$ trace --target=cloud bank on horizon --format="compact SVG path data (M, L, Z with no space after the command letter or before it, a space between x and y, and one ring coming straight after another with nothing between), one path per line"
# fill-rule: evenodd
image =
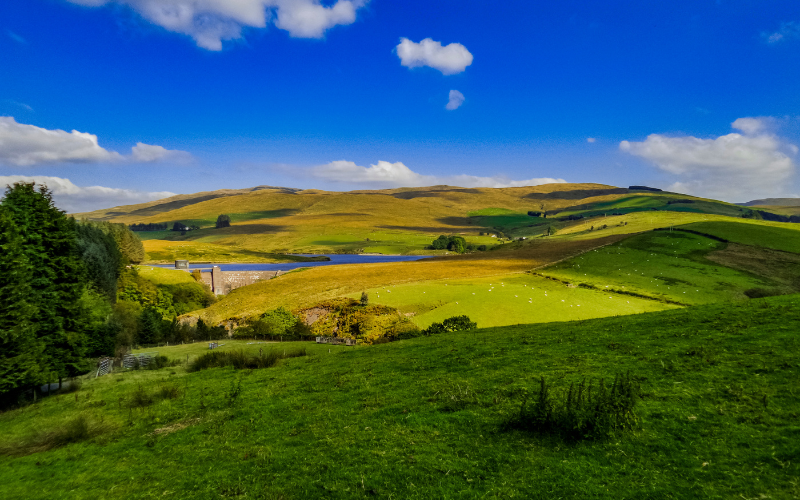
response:
M653 162L660 170L677 177L677 181L667 188L672 191L736 202L792 194L785 191L788 182L795 174L796 166L793 158L798 152L798 147L770 132L776 121L768 117L746 117L735 120L730 126L741 133L735 132L712 139L704 139L691 136L672 137L659 134L651 134L642 142L621 141L619 145L620 150Z
M199 47L214 51L222 50L222 41L240 39L244 28L266 28L269 23L297 38L322 38L327 30L335 26L352 24L356 19L357 10L365 5L368 0L337 0L333 5L325 6L318 0L109 0L65 0L71 3L89 7L98 7L110 4L117 4L127 6L149 21L169 31L191 36Z
M545 178L535 178L517 181L509 179L503 176L485 177L461 174L448 176L423 175L413 171L401 162L394 162L380 161L368 167L360 166L351 161L339 160L315 167L310 169L310 174L316 178L332 182L364 185L379 188L420 187L436 185L448 185L473 188L480 187L488 187L495 188L531 186L552 183L566 183L565 179Z
M105 149L99 145L97 135L77 131L51 130L31 125L18 123L13 117L0 117L0 163L21 167L30 167L43 164L72 163L90 163L130 161L136 163L145 163L161 161L186 162L191 159L191 155L186 151L169 150L161 146L144 144L140 142L132 148L129 157Z
M98 186L79 187L66 178L46 176L7 175L9 176L0 176L0 186L5 186L20 182L25 183L34 183L46 186L51 190L55 204L60 209L70 213L76 213L117 206L142 203L156 200L176 195L169 191L156 192L147 192L128 189L123 189Z

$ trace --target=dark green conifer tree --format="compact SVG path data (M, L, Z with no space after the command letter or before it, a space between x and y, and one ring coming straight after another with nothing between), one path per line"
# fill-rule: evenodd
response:
M32 322L36 337L43 345L45 363L52 375L59 378L77 375L83 367L87 342L80 299L86 283L86 271L79 252L74 221L54 206L51 192L44 186L36 187L34 183L17 183L7 188L1 204L21 238L23 255L30 266L27 281L30 288L28 300L35 309L35 318Z
M12 221L0 205L0 402L3 406L15 402L24 390L46 381L47 370L43 363L43 344L36 338L33 321L37 309L29 301L31 294L29 279L31 272L22 249L22 241Z

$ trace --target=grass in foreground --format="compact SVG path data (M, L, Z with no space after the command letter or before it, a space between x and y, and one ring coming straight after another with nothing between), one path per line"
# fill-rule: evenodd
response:
M181 368L113 375L89 381L75 394L55 396L28 407L0 414L5 443L19 443L34 429L54 428L82 413L120 427L115 431L23 457L0 457L0 498L21 498L427 498L794 498L800 495L800 405L796 383L800 369L800 296L795 295L580 322L498 328L441 335L364 348L313 345L306 357L284 360L271 369L243 372L226 368L187 373ZM519 413L527 394L535 394L543 376L557 393L586 378L612 380L615 374L629 372L642 391L636 411L641 423L632 431L610 439L570 442L555 435L508 430L506 423ZM163 399L138 410L122 404L138 386L153 392L165 385L181 387L180 397Z

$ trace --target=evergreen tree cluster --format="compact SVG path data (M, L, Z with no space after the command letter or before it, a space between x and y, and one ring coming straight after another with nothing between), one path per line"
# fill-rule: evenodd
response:
M168 223L136 223L128 226L131 231L163 231L168 229Z
M113 354L120 327L114 312L118 280L127 265L140 262L145 258L141 242L123 225L104 222L77 222L55 207L50 190L32 183L18 183L7 188L0 204L0 406L16 401L28 390L38 385L77 375L86 371L90 365L88 358Z

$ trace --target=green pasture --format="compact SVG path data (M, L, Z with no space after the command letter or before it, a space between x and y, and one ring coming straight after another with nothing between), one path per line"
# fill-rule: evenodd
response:
M778 227L771 225L744 224L735 222L698 222L680 227L708 234L736 243L795 253L800 253L800 224L783 223Z
M652 297L670 300L685 304L698 304L745 298L743 292L749 289L775 285L762 278L717 264L705 258L708 253L724 248L725 244L703 236L677 231L651 231L621 241L543 269L542 274L575 284L585 284L596 288L639 293Z
M453 316L466 315L480 327L489 327L519 324L556 322L658 311L675 307L658 301L613 293L567 286L559 282L528 274L519 274L466 280L439 280L369 289L368 294L371 303L384 305L399 309L401 313L410 315L413 322L422 328ZM361 294L352 294L352 298L359 298Z
M181 233L177 233L170 230L165 230L161 231L134 231L134 234L142 241L162 239L167 239L170 237Z
M510 236L527 236L535 234L541 234L544 229L530 227L547 222L546 218L530 216L526 213L515 212L511 210L498 208L487 208L468 212L469 224L482 227L490 231L495 230L499 230ZM531 211L537 208L532 205Z
M282 360L275 367L249 371L221 367L190 373L182 366L132 371L86 380L77 392L58 395L0 414L0 499L288 498L517 498L668 499L797 498L800 494L800 434L797 383L800 367L800 296L794 295L611 318L476 330L365 347L318 346L308 342L309 356ZM583 378L608 380L627 371L641 387L636 413L641 421L634 430L605 439L565 442L557 436L508 429L507 425L544 377L558 397ZM72 441L56 440L80 418L86 423L85 431L66 434ZM182 360L184 346L158 349L160 353ZM54 443L54 449L35 452L30 443Z
M614 200L583 205L571 209L567 209L558 213L556 217L565 217L571 215L582 215L586 217L596 217L612 213L625 214L644 211L665 211L703 213L738 217L744 212L742 208L734 205L708 200L672 195L635 195L619 198Z
M181 270L172 269L148 266L144 265L145 266L136 266L139 275L149 280L158 285L173 285L183 283L196 283L196 281L189 272Z
M271 349L282 351L288 349L294 349L300 346L305 347L310 355L327 353L329 349L334 353L347 347L339 345L325 345L312 342L286 342L255 340L239 340L230 339L204 342L203 341L177 345L135 349L133 353L156 353L178 362L185 363L210 351L209 342L215 342L221 346L216 348L224 351L241 350L255 355L261 350L265 352Z

